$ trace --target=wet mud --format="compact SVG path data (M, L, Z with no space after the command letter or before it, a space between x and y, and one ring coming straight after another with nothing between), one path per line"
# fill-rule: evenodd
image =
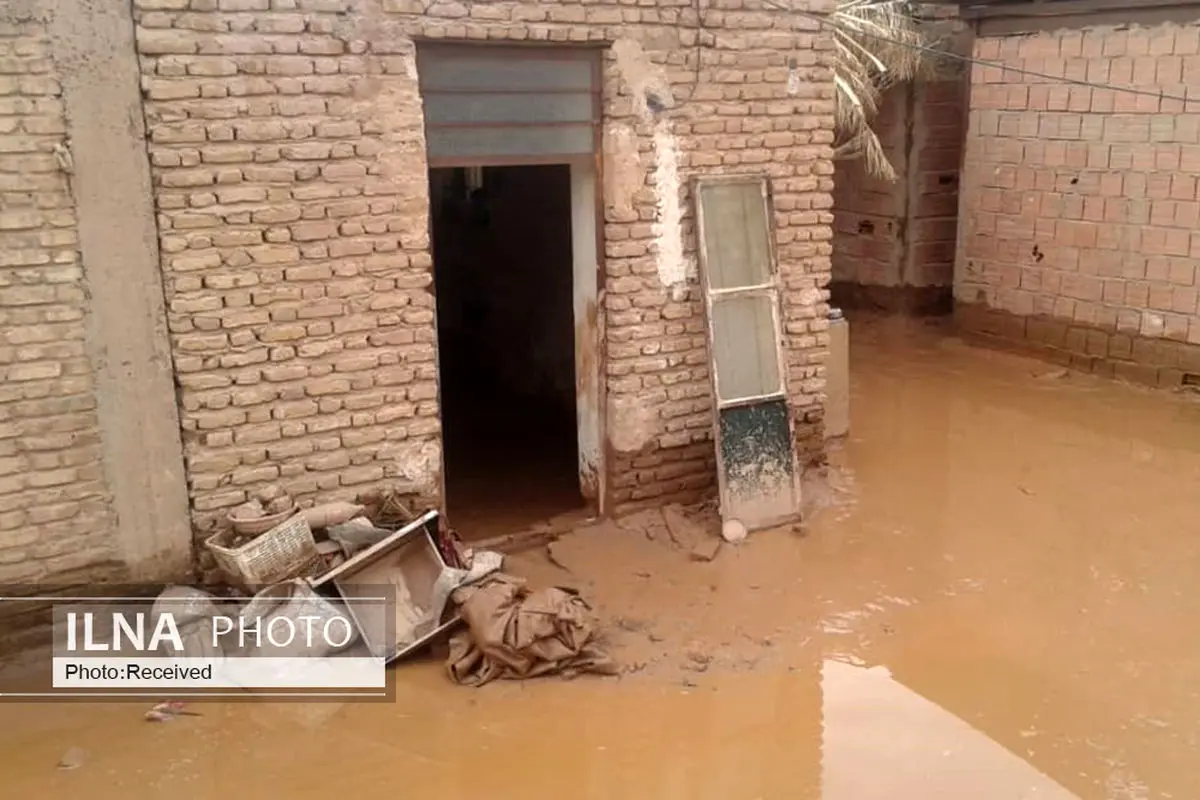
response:
M159 724L142 721L147 705L0 705L0 796L55 798L371 797L604 798L899 800L1060 798L1142 800L1200 796L1200 649L1193 634L1199 616L1200 404L1195 398L1135 388L972 347L920 322L852 320L852 431L825 471L805 476L806 522L697 555L695 544L676 541L661 515L592 526L510 559L510 569L536 581L577 586L600 610L609 651L625 666L621 676L492 684L477 690L452 686L434 658L398 666L395 704L202 704L202 715Z

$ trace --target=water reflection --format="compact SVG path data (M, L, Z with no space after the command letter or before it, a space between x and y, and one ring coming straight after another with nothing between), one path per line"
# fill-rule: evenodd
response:
M404 687L397 706L238 704L203 706L204 716L158 725L140 723L139 709L129 705L4 707L5 721L27 723L0 733L7 796L74 797L85 789L90 798L166 798L185 790L189 798L292 796L311 799L334 793L387 797L393 781L402 781L406 797L554 798L711 800L1080 800L1075 795L982 732L894 679L887 669L828 660L784 674L727 676L695 688L619 685L603 680L492 689L483 692L439 691L440 674L417 666L415 683ZM86 754L80 768L61 773L53 765L69 747Z
M821 681L823 726L821 770L822 800L895 800L899 797L927 800L1026 800L1080 800L1077 796L969 724L896 681L884 666L864 667L827 659L823 664Z

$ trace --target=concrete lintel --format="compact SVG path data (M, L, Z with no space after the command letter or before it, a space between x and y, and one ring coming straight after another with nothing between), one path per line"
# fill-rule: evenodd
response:
M192 542L176 394L167 326L131 8L129 3L112 0L79 0L66 4L43 0L52 43L52 55L63 92L71 164L71 187L76 205L82 265L90 298L88 324L89 354L94 369L106 475L117 517L116 551L131 581L167 581L189 576L193 567Z

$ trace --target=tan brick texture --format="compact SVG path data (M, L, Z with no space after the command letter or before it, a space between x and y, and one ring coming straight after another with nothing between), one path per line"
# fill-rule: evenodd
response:
M908 184L905 177L909 168L910 149L907 116L910 111L908 100L910 87L906 84L893 87L884 95L872 126L899 178L891 182L870 176L862 159L839 160L835 164L834 218L835 224L832 264L833 280L840 283L895 287L901 283L904 248L902 237L906 212Z
M948 311L956 243L958 188L966 98L966 81L956 78L906 83L892 87L885 95L873 125L898 176L892 183L868 175L861 160L840 161L835 164L833 282L836 302L852 306L864 305L888 311Z
M0 21L0 584L32 583L86 573L95 578L117 561L114 555L114 521L104 474L92 368L85 350L86 289L79 256L75 211L64 161L65 121L61 90L51 61L49 35L41 21Z
M969 129L962 185L961 226L954 294L959 305L999 311L1017 319L1035 318L1062 323L1056 346L1091 358L1142 362L1140 350L1177 354L1200 342L1197 271L1200 260L1200 99L1192 100L1200 83L1200 26L1168 24L1153 28L1092 28L1034 35L980 38L975 45L976 58L1051 75L1050 79L977 64L972 71ZM1082 81L1139 89L1142 95L1068 83ZM1029 333L1018 324L1017 337ZM1162 341L1167 349L1145 344Z
M906 177L909 196L909 221L904 273L906 284L921 287L952 287L958 219L958 197L967 107L967 83L964 75L942 80L916 83L913 87L913 122L911 170Z
M407 482L436 498L440 441L434 306L428 231L427 173L413 39L593 45L631 42L675 96L670 128L679 152L678 193L700 172L757 172L771 176L784 300L790 395L803 447L819 452L830 250L832 83L821 61L831 42L813 24L746 0L708 2L701 20L690 0L658 2L421 2L406 0L135 0L138 45L192 502L198 523L243 500L253 488L277 480L301 498L348 496L381 482ZM606 134L605 314L610 508L704 489L713 483L712 417L702 311L693 268L683 286L664 287L656 267L661 199L652 178L657 158L652 130L611 47L605 54L604 118ZM684 257L694 265L690 211L682 223Z

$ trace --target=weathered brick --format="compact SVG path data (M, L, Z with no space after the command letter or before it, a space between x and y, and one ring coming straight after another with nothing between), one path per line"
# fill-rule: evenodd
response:
M1052 355L1075 351L1074 365L1153 383L1175 381L1174 363L1186 342L1197 312L1193 286L1200 249L1195 246L1197 184L1184 165L1196 161L1191 151L1200 136L1200 109L1165 95L1182 94L1188 67L1176 44L1197 39L1197 26L1169 24L1147 32L1092 28L1083 35L1094 52L1066 62L1088 80L1132 87L1144 94L1043 84L1015 71L974 66L969 127L961 177L964 215L956 260L961 269L954 288L964 325L1002 337L1034 337ZM1074 48L1080 35L1064 30L1023 39L1023 45L1055 53ZM976 39L976 51L995 50L1000 62L1017 66L1021 58L999 38ZM1065 337L1042 337L1056 319L1073 323Z
M328 13L355 13L346 0L195 0L177 17L175 0L142 0L138 43L147 81L147 112L175 354L180 376L184 431L205 431L192 448L207 458L191 461L193 509L202 523L245 496L221 482L231 472L252 487L274 466L280 479L307 497L385 481L394 462L375 451L380 442L439 443L436 340L420 105L411 71L411 42L399 39L343 40ZM811 38L775 28L770 15L743 13L716 22L732 41L719 70L703 72L671 135L680 163L679 187L656 186L651 125L632 104L613 62L607 72L605 124L627 127L627 185L607 187L605 205L619 209L606 227L609 347L609 395L641 393L657 421L639 447L658 447L662 460L637 491L645 498L711 485L712 459L688 450L711 427L703 321L693 271L684 270L693 296L682 302L664 287L659 253L677 235L687 260L695 259L691 223L665 234L657 223L663 198L675 194L682 218L691 213L680 190L693 173L760 165L771 172L778 219L782 274L818 295L790 317L790 346L817 359L827 340L817 337L828 274L832 102L807 100L802 114L785 97L789 73L779 51L794 52L806 79L825 81ZM410 31L448 38L610 42L643 17L674 26L684 24L675 9L630 8L609 1L582 9L559 3L493 8L448 1L424 5L387 0L386 14L402 13ZM806 373L793 402L801 419L819 418L819 377ZM646 63L680 65L693 55L690 45L666 37ZM628 470L633 451L615 456L608 470ZM692 393L655 394L655 387L687 385ZM696 426L671 432L665 423Z
M195 53L198 48L198 41L194 36L184 31L152 29L140 26L137 31L137 45L141 54L146 55L189 54Z
M111 541L114 523L100 466L99 430L83 325L87 300L79 261L74 203L55 150L65 152L66 121L61 89L50 60L51 44L42 21L33 19L0 25L0 289L0 471L0 582L26 580L35 574L52 583L61 564L93 576L111 556L104 541ZM76 500L83 496L96 499L86 505Z

